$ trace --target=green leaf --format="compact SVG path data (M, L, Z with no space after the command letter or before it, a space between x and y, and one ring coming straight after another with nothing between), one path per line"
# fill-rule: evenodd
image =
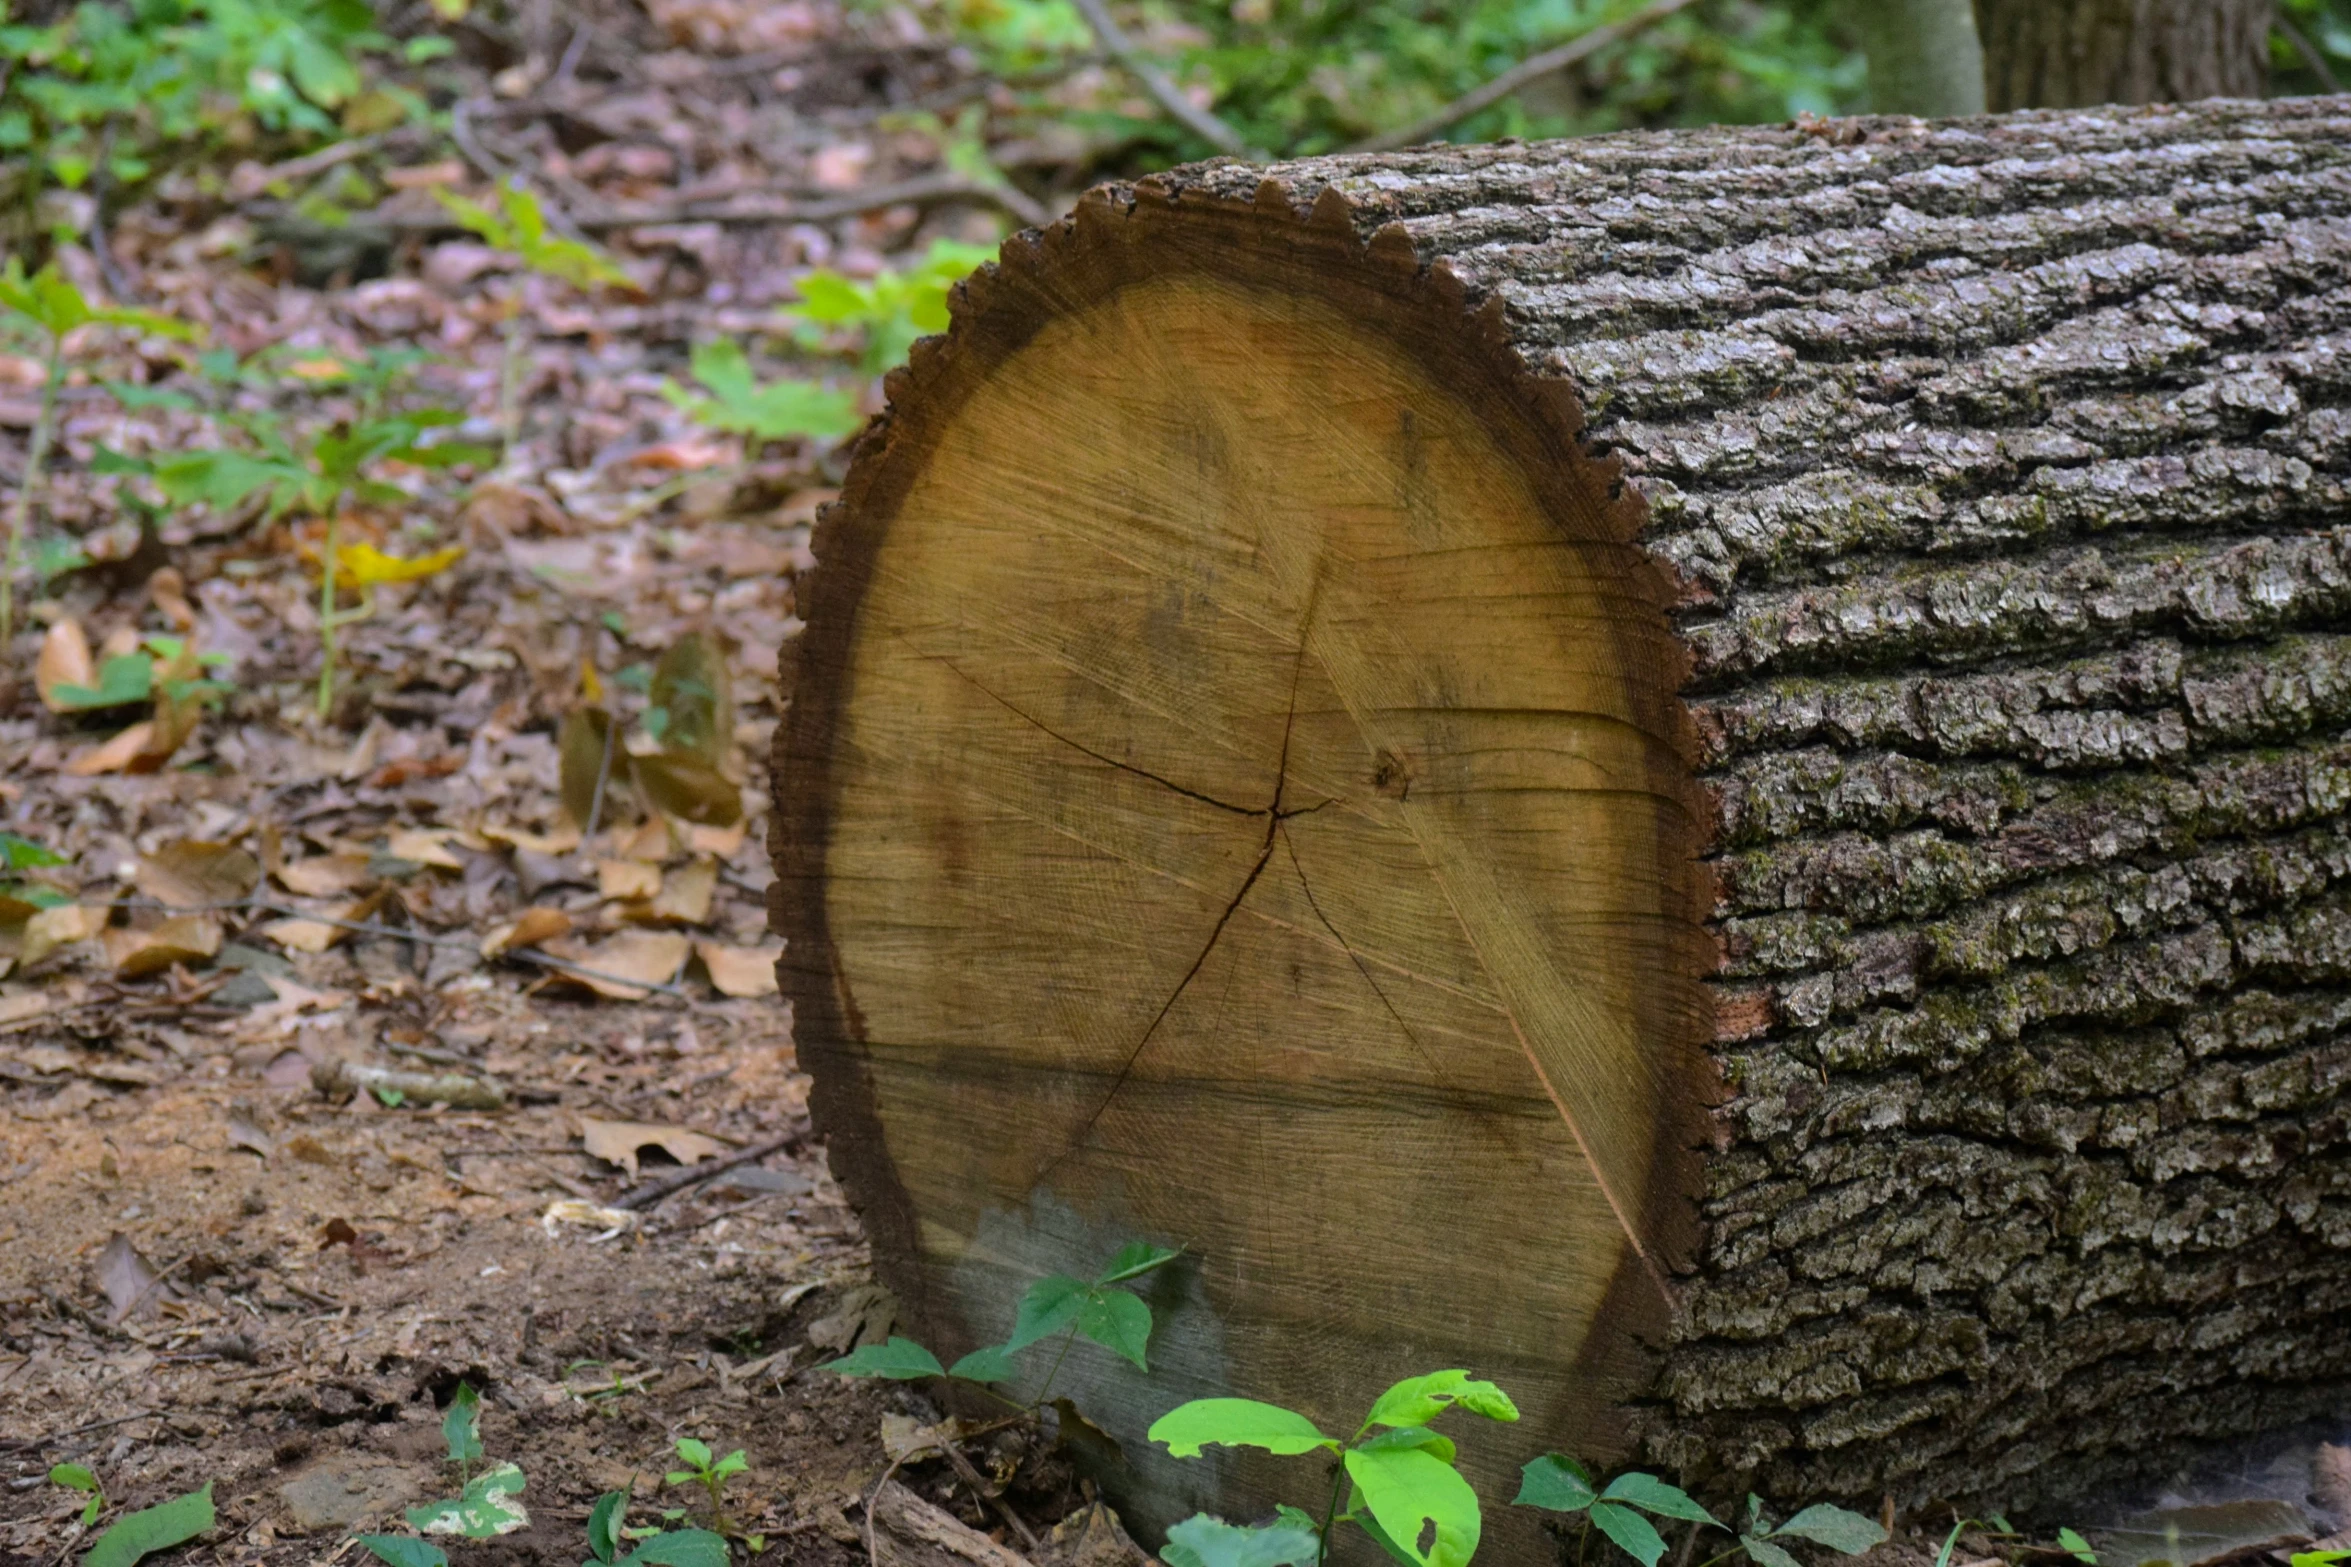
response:
M68 864L68 859L33 840L8 831L0 831L0 860L10 870ZM62 1464L56 1468L74 1470L87 1474L79 1465ZM61 1484L72 1484L67 1481L57 1481Z
M849 1355L824 1364L817 1369L830 1370L847 1377L877 1377L895 1380L909 1380L945 1374L944 1368L934 1355L914 1341L903 1337L892 1337L885 1345L863 1344Z
M1590 1521L1620 1547L1640 1561L1644 1567L1655 1567L1667 1548L1664 1539L1647 1519L1629 1508L1606 1501L1594 1501L1587 1510Z
M1513 1504L1566 1512L1581 1511L1598 1498L1588 1471L1574 1459L1559 1453L1548 1453L1528 1462L1522 1469L1522 1484Z
M1422 1449L1380 1450L1354 1447L1343 1455L1347 1473L1364 1498L1364 1503L1390 1540L1422 1567L1463 1567L1475 1552L1483 1526L1475 1493L1455 1468ZM1434 1539L1424 1553L1419 1543L1425 1528L1434 1525Z
M1317 1560L1321 1539L1316 1531L1285 1520L1271 1525L1252 1527L1235 1526L1205 1514L1197 1514L1171 1527L1158 1557L1170 1567L1302 1567Z
M745 1451L737 1448L719 1459L708 1471L712 1478L722 1480L733 1475L746 1472L749 1468Z
M1601 1500L1626 1503L1658 1515L1722 1527L1716 1519L1682 1490L1646 1473L1632 1472L1616 1477L1601 1494Z
M1007 1380L1017 1372L1010 1353L1004 1346L987 1346L963 1356L947 1370L949 1375L964 1380L986 1384Z
M448 1567L448 1557L439 1547L423 1540L407 1536L375 1535L359 1535L356 1542L389 1567Z
M1051 1275L1035 1281L1024 1294L1017 1311L1014 1329L1005 1346L1008 1351L1016 1352L1046 1337L1072 1327L1083 1309L1089 1286L1077 1279L1063 1275Z
M1458 1403L1463 1409L1498 1421L1511 1422L1520 1418L1516 1407L1495 1383L1472 1380L1464 1370L1445 1370L1402 1380L1381 1395L1364 1422L1365 1426L1426 1426L1448 1406Z
M468 1383L460 1382L454 1391L442 1425L449 1462L468 1464L483 1457L483 1448L478 1435L479 1395Z
M110 657L100 666L98 686L91 688L62 682L51 690L51 698L63 708L78 710L95 710L147 702L151 698L153 689L153 662L140 654L123 654Z
M1213 1398L1190 1401L1160 1417L1147 1431L1147 1440L1166 1444L1174 1458L1196 1457L1209 1444L1259 1448L1278 1455L1302 1454L1321 1446L1337 1452L1340 1444L1322 1434L1305 1416L1279 1406L1240 1398Z
M428 1534L457 1534L470 1539L487 1539L529 1526L528 1510L514 1497L524 1488L525 1478L516 1464L504 1463L471 1481L459 1496L407 1510L405 1516L411 1527Z
M2351 1550L2315 1550L2294 1554L2290 1559L2290 1567L2333 1567L2337 1563L2351 1559Z
M608 1564L614 1562L619 1550L621 1528L629 1498L627 1492L617 1490L602 1494L593 1506L587 1522L587 1532L590 1549L596 1561Z
M1756 1534L1742 1534L1741 1544L1752 1561L1759 1567L1804 1567L1791 1553Z
M681 1458L698 1470L706 1470L711 1466L712 1450L704 1443L694 1438L678 1438L674 1448Z
M1094 1281L1097 1286L1117 1284L1152 1272L1181 1255L1180 1250L1159 1248L1140 1241L1129 1243L1113 1256Z
M2062 1527L2058 1535L2059 1547L2089 1567L2097 1567L2098 1557L2085 1538L2070 1527ZM2332 1554L2340 1558L2351 1558L2351 1550ZM2322 1562L2307 1567L2326 1567ZM2306 1567L2297 1561L2293 1567ZM2329 1553L2309 1553L2323 1556Z
M730 1559L727 1544L722 1536L702 1528L663 1533L645 1541L622 1560L618 1567L729 1567Z
M132 1567L147 1554L179 1545L214 1527L215 1515L210 1482L201 1489L149 1508L126 1515L106 1530L82 1560L83 1567Z
M1383 1431L1358 1444L1358 1450L1371 1451L1414 1449L1427 1450L1446 1463L1454 1462L1458 1453L1452 1440L1426 1427L1398 1427Z
M1146 1351L1152 1327L1152 1314L1147 1304L1135 1295L1122 1289L1087 1289L1083 1298L1077 1324L1080 1335L1124 1357L1139 1369L1147 1371Z
M1774 1538L1793 1536L1825 1545L1843 1554L1857 1555L1872 1549L1887 1538L1886 1532L1874 1519L1828 1504L1816 1504L1799 1512L1772 1531Z

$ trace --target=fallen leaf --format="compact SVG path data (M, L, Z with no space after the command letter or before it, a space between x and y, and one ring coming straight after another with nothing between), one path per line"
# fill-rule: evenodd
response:
M53 624L45 635L35 664L35 685L41 701L52 712L75 710L78 705L59 698L59 687L94 688L98 683L96 667L86 635L77 619L66 617Z
M138 861L136 885L143 894L173 907L187 909L241 902L254 891L260 877L260 864L252 854L227 844L190 839L167 844Z
M185 595L187 590L184 576L175 568L167 566L158 569L150 575L147 585L150 602L183 634L196 626L196 616Z
M76 905L59 905L41 911L25 922L18 960L20 967L29 968L40 962L58 948L76 942L97 938L106 928L110 912L105 908Z
M634 772L645 795L657 808L690 823L724 827L742 820L741 786L700 755L664 751L633 757Z
M152 721L141 721L130 726L102 744L79 751L64 764L61 770L69 776L86 777L129 769L144 756L157 731Z
M781 954L781 947L772 949L731 947L708 941L695 942L695 950L716 989L730 997L747 998L778 994L776 964Z
M681 969L692 948L687 937L675 933L646 930L622 931L594 947L567 938L544 942L541 950L593 973L556 972L556 976L613 999L640 1000L650 993L647 986L669 983Z
M568 934L574 926L571 917L559 909L533 907L526 910L515 920L499 926L483 943L480 949L483 958L495 958L515 949L535 947L549 940Z
M648 923L700 925L708 921L718 878L716 862L704 857L668 873L660 879L659 891L641 905L627 910L628 917Z
M714 1137L670 1124L610 1121L582 1115L580 1125L585 1150L593 1156L623 1168L632 1179L638 1175L640 1150L648 1146L661 1148L681 1164L690 1165L727 1150L730 1145Z
M458 835L453 829L404 829L388 836L386 852L391 857L437 868L452 870L464 870L464 862L447 844Z
M153 1311L160 1300L171 1298L176 1293L122 1232L116 1230L93 1263L99 1284L111 1303L110 1321L119 1322L131 1314L145 1315Z
M717 768L732 752L735 717L727 645L716 633L696 630L677 639L658 659L649 683L646 728L659 741L665 753L698 757Z
M306 897L334 897L355 892L366 886L373 878L370 868L373 858L365 854L337 853L313 856L279 866L276 874L278 881L290 891Z
M289 1139L284 1149L298 1161L330 1168L336 1167L341 1161L313 1136L303 1132ZM309 1069L305 1066L305 1078Z
M576 827L565 826L550 834L543 835L508 826L484 826L478 830L484 838L522 851L545 855L569 853L580 846L580 833Z
M232 1113L228 1119L227 1135L230 1146L245 1149L259 1155L266 1163L276 1151L274 1140L257 1124L245 1115Z
M607 859L596 862L599 894L607 900L652 900L662 891L663 876L658 866L627 859Z
M151 929L107 928L100 935L109 961L121 978L139 978L180 964L191 965L208 960L219 951L223 937L219 923L207 915L176 916Z
M388 898L390 889L380 887L364 897L351 901L326 918L289 917L260 926L260 933L288 950L312 954L321 954L349 940L354 933L348 925L369 920Z
M639 1218L633 1211L605 1207L578 1199L563 1199L552 1202L542 1216L542 1227L550 1237L557 1233L558 1226L564 1224L600 1229L605 1232L596 1239L607 1239L635 1227Z
M609 715L598 707L575 707L564 719L558 734L559 786L563 810L573 825L584 832L592 816L600 828L631 817L630 758ZM600 806L597 799L599 776L604 780Z
M656 863L665 860L676 846L668 823L657 817L644 820L619 843L618 857Z
M717 827L700 824L689 824L685 836L687 846L695 852L712 855L721 860L731 859L744 845L748 832L747 824L738 823L730 827Z

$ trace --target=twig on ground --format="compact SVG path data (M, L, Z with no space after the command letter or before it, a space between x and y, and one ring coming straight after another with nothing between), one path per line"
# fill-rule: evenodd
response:
M1564 44L1530 57L1413 124L1357 142L1347 152L1389 151L1428 141L1465 119L1515 93L1532 82L1580 62L1600 50L1630 38L1687 6L1693 0L1652 0L1648 5L1614 22L1595 27Z
M1104 0L1072 0L1104 51L1144 88L1145 92L1177 121L1221 151L1245 159L1262 160L1263 155L1253 150L1235 129L1211 111L1193 103L1172 80L1144 57L1110 14Z
M1004 1502L999 1492L991 1490L955 1440L950 1439L940 1444L951 1465L972 1491L992 1508L1019 1536L1026 1550L1033 1555L1042 1543L1029 1525Z
M15 1452L34 1451L55 1445L75 1436L156 1416L159 1411L141 1411L136 1413L98 1420L40 1437L0 1441L0 1451Z
M643 1183L615 1199L611 1206L633 1211L646 1209L676 1192L742 1165L784 1150L801 1141L804 1134L796 1130L739 1149L730 1154L697 1163L675 1172Z

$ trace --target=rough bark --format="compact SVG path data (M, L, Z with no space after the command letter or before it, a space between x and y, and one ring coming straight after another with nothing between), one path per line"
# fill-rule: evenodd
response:
M1570 383L1583 402L1583 453L1612 460L1646 513L1639 540L1671 573L1712 831L1715 1059L1725 1084L1693 1193L1701 1239L1674 1263L1675 1310L1624 1452L1715 1489L1745 1483L1781 1500L1982 1497L2017 1505L2148 1470L2191 1443L2342 1409L2351 1369L2351 725L2351 100L1627 136L1178 171L1088 209L1101 226L1128 210L1224 212L1270 199L1458 283L1534 374ZM779 911L799 942L822 859L793 838L794 791L822 772L796 719L779 744ZM795 948L786 988L815 995L825 955Z
M2179 103L2219 96L2258 98L2267 91L2273 0L1974 0L1983 53L1986 103L1992 110Z

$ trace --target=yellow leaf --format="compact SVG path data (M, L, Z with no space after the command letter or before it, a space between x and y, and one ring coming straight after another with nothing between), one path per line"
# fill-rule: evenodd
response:
M285 366L285 373L301 380L312 382L330 382L348 379L351 372L349 366L339 359L329 356L321 356L293 361Z
M782 949L760 949L731 947L716 942L702 941L695 944L696 955L700 958L715 988L729 997L756 997L776 994L779 988L775 966Z
M600 896L615 900L645 900L657 897L662 889L663 878L659 867L627 859L604 859L596 864Z
M389 555L363 542L341 546L336 553L336 571L338 582L347 587L360 587L417 580L434 575L446 569L465 554L464 546L453 546L422 557L405 558Z

